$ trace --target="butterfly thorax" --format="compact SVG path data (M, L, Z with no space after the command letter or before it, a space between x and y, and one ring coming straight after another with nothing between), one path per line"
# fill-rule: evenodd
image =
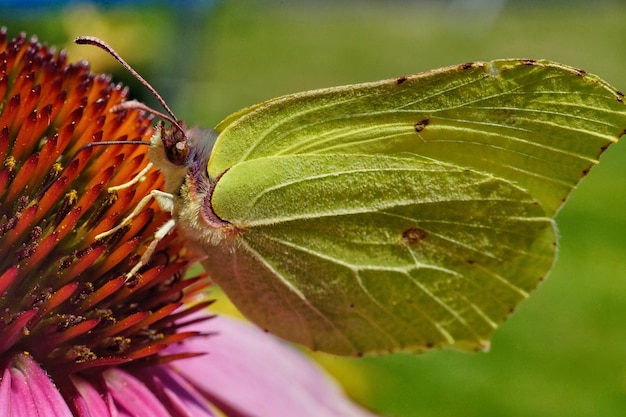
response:
M156 127L155 132L151 139L150 158L154 165L164 173L165 179L165 192L171 195L173 200L172 213L177 222L178 228L187 239L204 247L218 245L237 234L233 225L219 218L214 212L211 205L211 194L219 178L212 179L208 177L206 169L207 164L213 144L217 135L212 129L204 130L196 128L188 129L183 132L175 126L166 126L161 123Z

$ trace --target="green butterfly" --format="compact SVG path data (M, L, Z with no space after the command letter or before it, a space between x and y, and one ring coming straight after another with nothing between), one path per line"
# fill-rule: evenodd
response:
M626 110L622 94L598 78L580 70L547 61L501 60L490 62L476 62L383 81L292 94L249 107L226 118L213 131L159 125L151 141L150 158L166 177L165 193L157 193L157 201L172 213L176 226L194 248L207 255L202 266L244 315L271 333L310 348L344 356L448 346L464 350L486 349L493 332L547 274L555 259L556 233L553 218L577 183L597 162L599 155L625 132Z
M404 350L417 351L436 346L450 345L466 350L486 348L492 332L548 273L555 259L556 235L553 218L579 180L595 165L600 154L625 131L626 117L623 95L599 79L574 68L543 61L502 60L489 63L472 63L384 81L299 93L267 101L235 113L209 131L189 130L185 138L174 138L180 133L175 127L159 129L152 140L151 159L165 174L178 230L207 256L202 266L244 315L271 333L313 349L343 355ZM187 146L185 158L166 158L180 143Z

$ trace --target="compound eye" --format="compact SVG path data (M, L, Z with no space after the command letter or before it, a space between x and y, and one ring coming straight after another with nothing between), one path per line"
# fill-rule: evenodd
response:
M189 151L186 134L176 126L168 126L170 127L161 126L161 139L163 143L165 152L167 157L170 162L176 165L185 165Z

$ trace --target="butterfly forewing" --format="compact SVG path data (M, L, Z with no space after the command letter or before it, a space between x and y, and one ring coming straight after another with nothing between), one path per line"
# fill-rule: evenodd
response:
M209 176L214 177L239 162L274 155L323 153L382 153L411 152L463 167L470 167L519 184L538 200L549 215L553 215L577 182L595 164L600 153L623 132L624 105L618 93L595 77L569 67L546 62L510 60L468 64L385 81L306 92L275 99L243 111L237 120L228 119L216 128L221 134L209 164Z

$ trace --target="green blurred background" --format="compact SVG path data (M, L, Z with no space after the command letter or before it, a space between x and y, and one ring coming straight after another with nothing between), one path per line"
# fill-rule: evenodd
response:
M117 79L131 85L133 95L152 103L145 91L101 51L70 45L75 35L96 35L106 40L162 93L179 118L209 128L234 110L275 96L315 88L387 78L468 61L510 57L545 58L566 63L599 75L622 90L626 90L626 1L532 1L464 0L420 2L398 1L341 2L285 1L280 2L242 1L158 3L144 2L105 4L74 3L63 6L32 5L39 2L4 2L0 1L0 16L12 35L20 31L37 34L42 41L69 49L70 59L88 58L96 71L114 72ZM391 416L626 416L626 161L626 145L618 144L605 153L602 162L574 193L557 218L561 234L559 258L549 278L496 333L490 353L466 354L442 350L422 355L397 355L359 359L345 359L316 354L317 359L339 379L349 394L358 401L381 414Z

